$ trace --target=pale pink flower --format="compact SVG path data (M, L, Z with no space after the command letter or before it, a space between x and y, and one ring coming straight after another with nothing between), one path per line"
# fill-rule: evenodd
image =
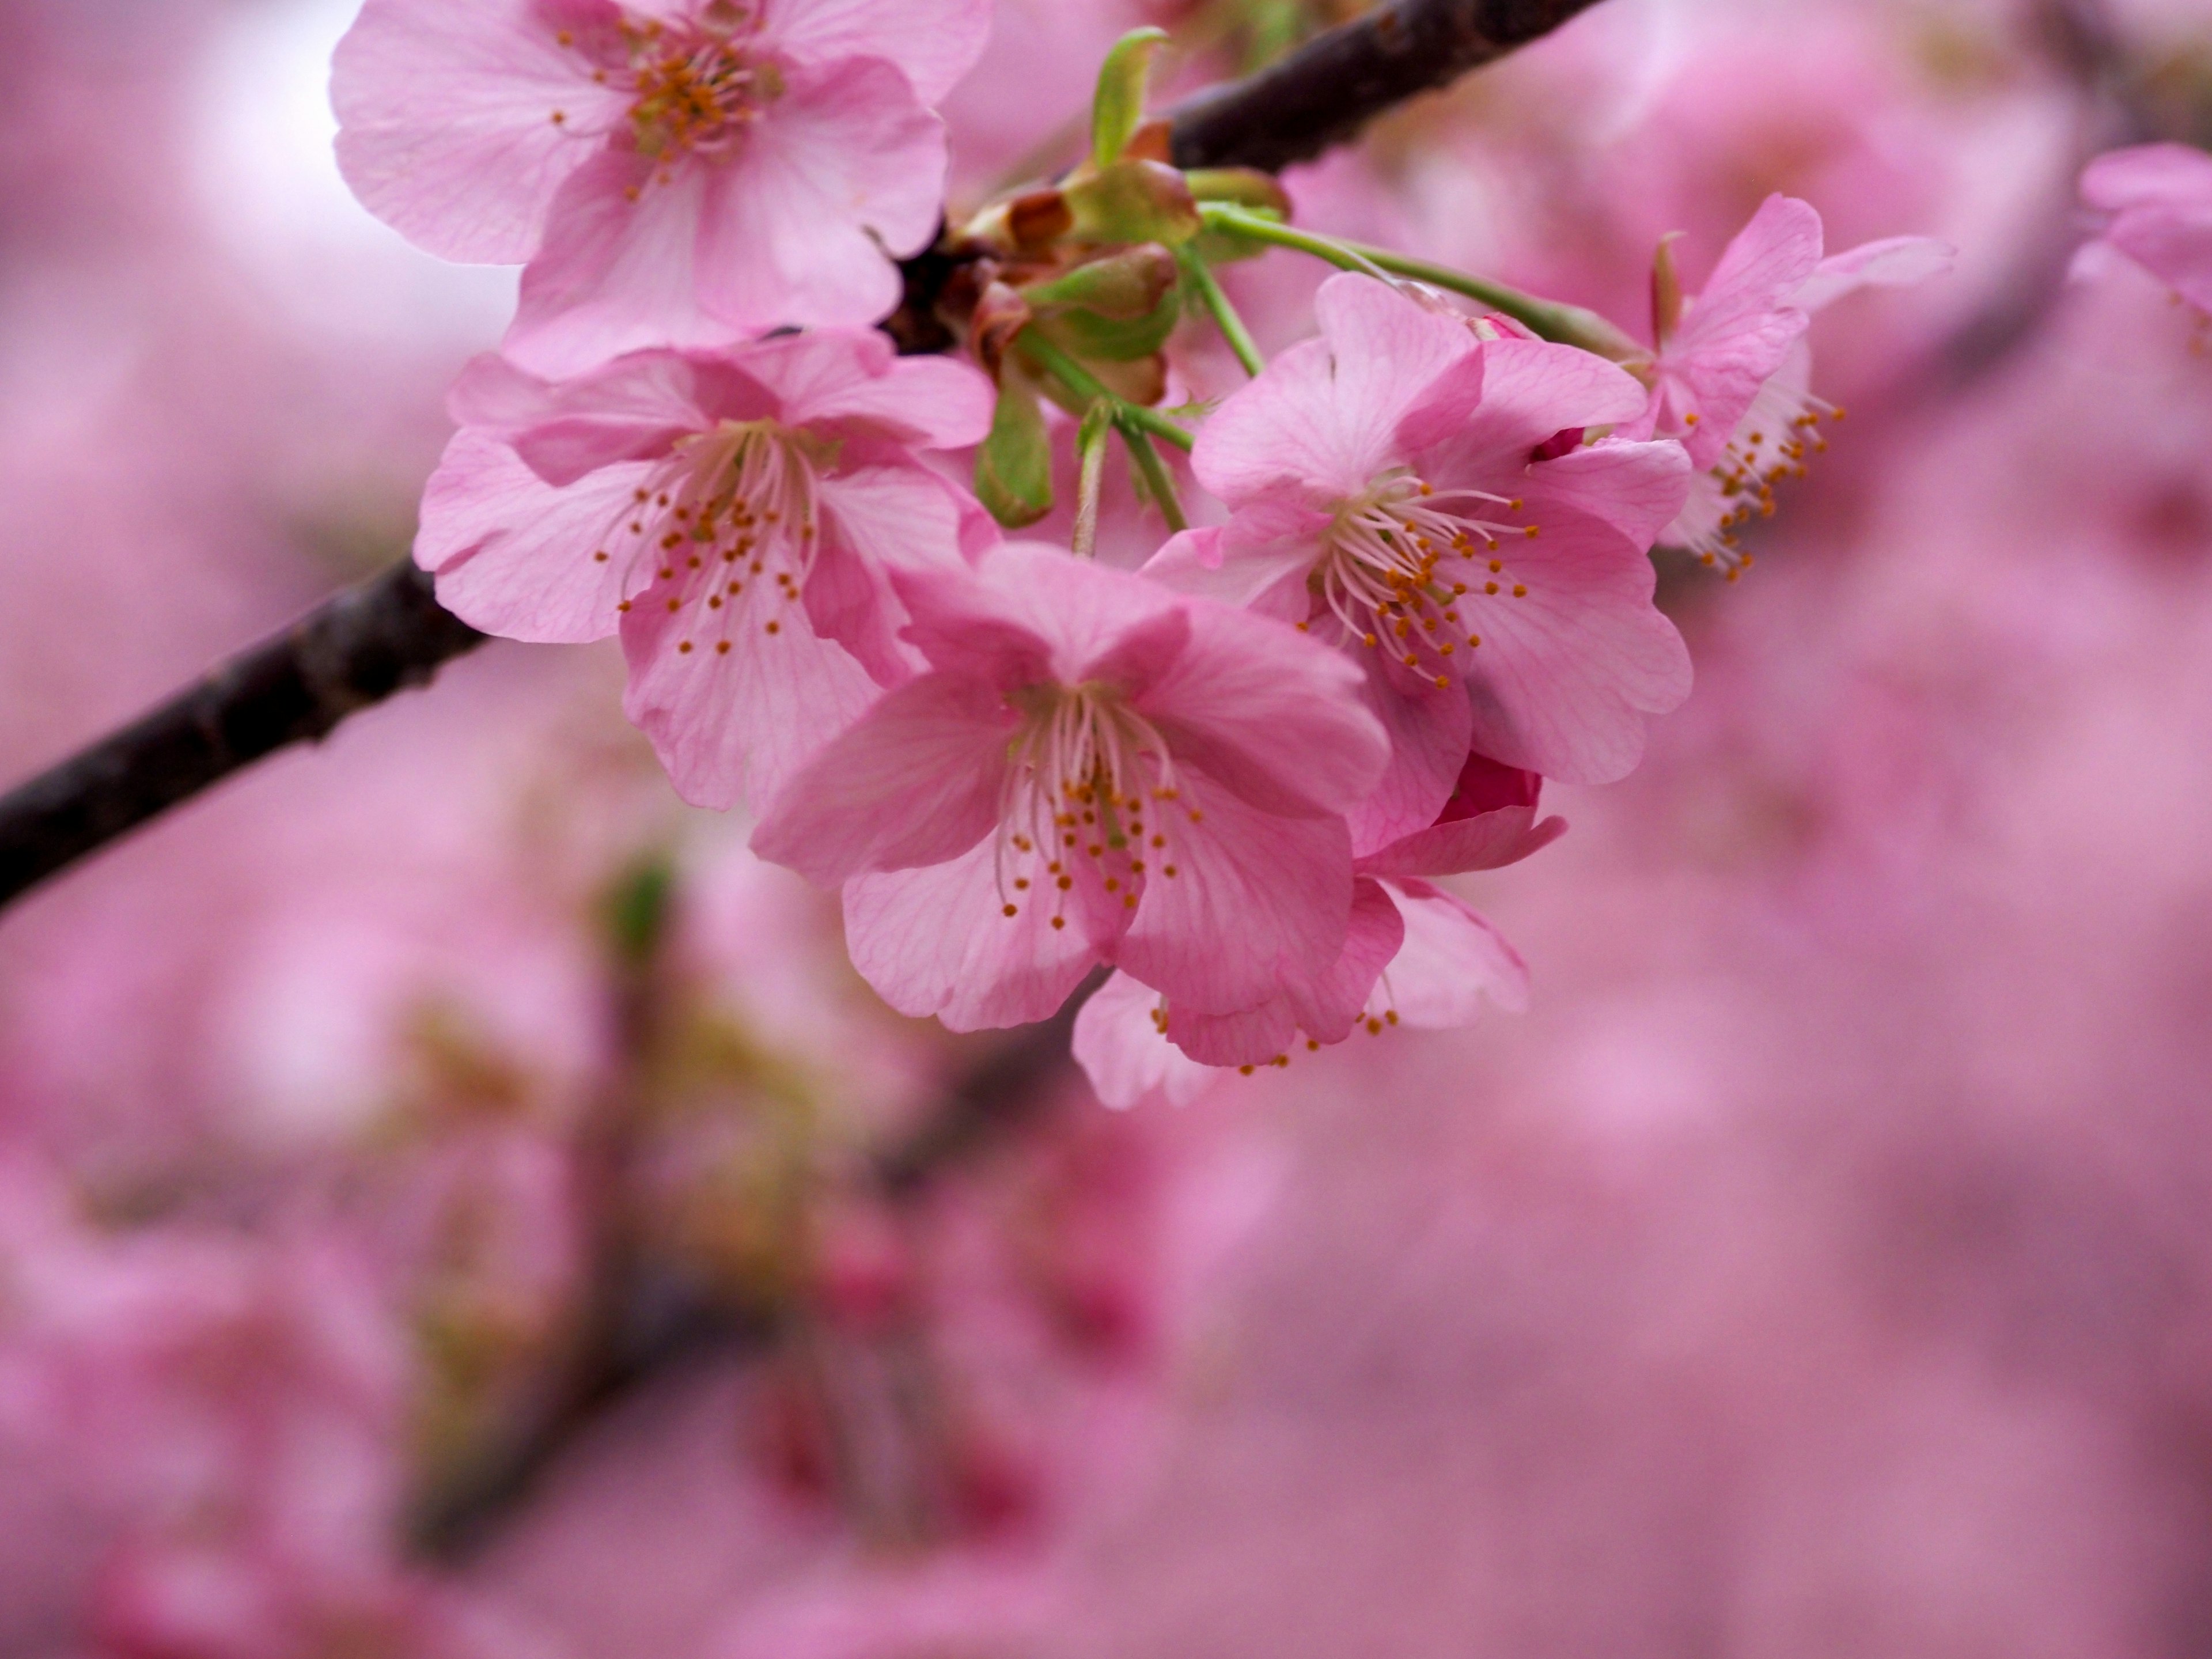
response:
M904 619L889 573L962 564L996 533L973 500L926 464L917 452L976 442L991 422L991 392L980 374L946 359L896 359L887 339L872 330L785 337L714 353L637 353L574 380L548 384L493 356L478 359L455 388L452 408L461 426L426 495L416 557L437 575L441 602L485 631L532 641L582 641L621 632L630 666L628 714L649 735L685 799L714 807L766 800L797 764L914 665L896 635Z
M1352 837L1341 813L1372 789L1387 759L1386 735L1358 703L1358 672L1339 656L1275 623L1036 544L1012 544L986 556L975 576L952 569L895 577L915 618L906 633L932 671L884 697L798 774L759 828L755 849L825 884L844 882L848 942L858 969L895 1007L963 1030L1027 1023L1049 1016L1097 963L1118 963L1198 1012L1230 1013L1267 998L1281 975L1321 973L1343 951L1352 902Z
M1352 920L1345 950L1322 975L1285 977L1276 996L1228 1017L1188 1012L1127 972L1116 974L1085 1005L1078 1018L1073 1048L1102 1102L1127 1109L1158 1090L1177 1104L1193 1098L1230 1066L1246 1073L1341 1042L1362 1027L1377 1036L1393 1028L1451 1030L1474 1024L1486 1000L1513 1011L1526 1007L1528 975L1519 957L1483 917L1426 878L1503 867L1532 855L1566 832L1564 819L1536 820L1541 777L1470 756L1455 791L1437 823L1358 858Z
M941 212L947 155L942 124L931 111L980 55L989 26L988 0L368 0L334 61L341 167L368 208L434 254L480 264L528 263L508 351L542 373L566 373L641 347L716 345L777 326L866 325L890 312L901 291L891 258L916 253L934 235Z
M2089 206L2110 216L2102 240L2155 276L2181 299L2203 312L2212 312L2212 155L2186 145L2162 143L2112 152L2092 162L2081 179L2082 197Z
M1647 368L1652 385L1646 409L1627 429L1636 436L1676 439L1688 453L1695 472L1688 503L1661 538L1735 576L1749 563L1728 532L1753 516L1773 511L1772 486L1787 477L1802 476L1808 456L1824 446L1815 428L1843 413L1810 392L1810 355L1803 342L1813 313L1861 287L1914 284L1950 269L1955 250L1926 237L1887 238L1824 259L1824 228L1818 212L1800 199L1772 195L1728 247L1699 296L1686 301L1674 282L1671 251L1663 246L1654 289L1654 353Z
M1644 391L1626 371L1577 349L1516 337L1483 340L1463 322L1366 276L1342 275L1324 284L1316 303L1324 337L1291 348L1221 406L1202 431L1194 456L1198 478L1234 509L1230 524L1177 537L1146 569L1164 582L1276 615L1348 650L1365 665L1370 698L1395 738L1391 775L1353 823L1359 836L1402 834L1435 821L1472 746L1507 763L1574 781L1612 781L1632 769L1642 752L1644 716L1676 708L1690 689L1689 658L1673 625L1655 609L1649 546L1684 501L1686 465L1674 444L1580 442L1581 430L1632 420L1644 404Z

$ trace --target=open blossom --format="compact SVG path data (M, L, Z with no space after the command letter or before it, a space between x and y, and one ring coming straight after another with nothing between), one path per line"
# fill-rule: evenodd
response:
M979 56L989 27L987 0L369 0L336 56L332 98L342 123L337 151L348 180L369 209L434 254L480 264L528 263L508 353L543 373L568 373L633 349L720 344L780 325L867 325L893 309L901 290L890 258L915 253L936 234L947 160L942 123L930 112Z
M1727 248L1700 295L1686 301L1675 277L1670 245L1662 245L1654 283L1654 340L1649 403L1631 429L1638 436L1677 439L1687 451L1695 471L1689 501L1662 540L1687 549L1734 579L1751 562L1729 532L1749 518L1774 511L1773 485L1803 472L1808 456L1824 447L1816 428L1843 413L1810 391L1811 358L1804 340L1812 314L1857 288L1912 284L1950 269L1954 250L1925 237L1887 238L1825 259L1823 222L1809 204L1778 194L1771 197Z
M896 579L915 619L907 631L931 672L889 694L795 776L756 835L756 850L825 884L845 882L848 939L855 965L895 1007L963 1030L1027 1023L1049 1016L1097 963L1115 963L1196 1012L1233 1013L1269 998L1282 976L1322 973L1344 950L1352 901L1352 843L1342 811L1373 788L1388 756L1385 733L1358 702L1358 672L1341 658L1279 624L1029 544L987 553L974 575L951 569Z
M1627 373L1583 351L1517 337L1482 340L1462 322L1365 276L1343 275L1325 284L1316 303L1324 336L1291 349L1222 405L1200 435L1194 458L1199 479L1235 510L1229 525L1178 536L1146 568L1161 580L1279 616L1350 652L1367 672L1370 698L1394 734L1393 770L1355 826L1362 836L1402 834L1435 821L1472 746L1505 763L1574 781L1612 781L1632 769L1642 752L1644 716L1676 708L1691 688L1688 654L1673 626L1655 607L1648 547L1683 502L1685 462L1674 444L1579 442L1580 429L1630 420L1643 407L1644 390Z
M1227 1018L1190 1012L1125 973L1115 975L1080 1011L1073 1049L1103 1102L1127 1108L1158 1089L1179 1104L1192 1098L1228 1066L1245 1073L1340 1042L1362 1027L1376 1036L1399 1026L1434 1030L1462 1028L1476 1021L1486 999L1514 1011L1525 1006L1528 976L1518 957L1483 917L1427 878L1502 867L1530 856L1565 833L1564 819L1537 820L1540 776L1470 756L1452 797L1435 823L1358 857L1352 920L1345 950L1324 974L1286 979L1275 998Z
M977 506L916 453L976 442L990 425L991 393L980 374L948 359L899 359L875 331L842 331L781 337L722 351L638 353L564 383L538 380L495 356L477 360L458 383L451 404L461 425L427 492L416 558L437 576L441 603L485 631L525 641L565 642L622 635L629 665L628 714L649 735L685 799L714 807L767 800L796 766L916 662L896 636L905 616L889 580L893 570L963 566L995 533Z
M2142 267L2200 312L2212 313L2212 155L2182 144L2160 143L2115 151L2096 159L2081 180L2083 198L2089 206L2110 216L2102 240Z

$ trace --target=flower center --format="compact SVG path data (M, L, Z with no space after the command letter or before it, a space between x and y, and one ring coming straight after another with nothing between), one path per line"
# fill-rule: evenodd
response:
M763 108L783 93L783 77L777 64L750 50L746 38L758 29L758 16L741 5L718 3L708 7L696 27L674 28L657 20L622 25L635 98L629 114L640 153L664 163L686 155L712 156L725 154L738 142Z
M836 447L770 421L725 422L713 429L681 439L651 485L639 489L624 530L638 546L632 557L654 559L654 583L639 602L663 605L672 615L691 608L695 623L718 654L728 654L737 629L757 624L769 636L782 631L781 611L799 602L819 551L819 475L836 464ZM702 641L684 638L677 649L688 656ZM603 550L592 556L603 563L612 556Z
M1149 874L1176 878L1168 822L1181 795L1168 744L1151 721L1128 706L1118 687L1090 682L1073 687L1054 684L1030 687L1009 699L1024 718L1009 741L1010 768L1002 790L997 853L998 883L1006 916L1013 918L1041 893L1053 905L1052 927L1066 927L1065 907L1084 860L1095 866L1104 893L1132 910Z
M1468 619L1473 607L1495 597L1526 598L1528 586L1509 572L1501 551L1505 540L1535 538L1539 526L1509 521L1523 508L1523 501L1474 489L1439 491L1402 469L1383 474L1363 494L1342 502L1327 534L1328 553L1309 578L1309 588L1351 635L1370 648L1389 648L1406 667L1448 689L1453 672L1482 641Z
M1776 486L1789 479L1807 477L1810 458L1828 448L1818 428L1824 421L1842 421L1845 411L1802 389L1782 383L1778 378L1765 385L1708 476L1695 482L1691 505L1685 511L1683 544L1706 566L1718 569L1732 583L1753 564L1753 556L1741 549L1735 531L1754 518L1771 517L1777 510Z

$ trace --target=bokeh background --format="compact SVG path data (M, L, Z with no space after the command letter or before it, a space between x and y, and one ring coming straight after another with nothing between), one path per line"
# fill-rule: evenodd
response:
M1394 1033L1170 1107L1109 1114L1032 1043L950 1037L887 1014L842 964L834 903L744 852L744 824L682 810L620 713L616 656L503 645L193 805L0 918L0 1659L1316 1659L1486 1657L2123 1659L2212 1653L2212 369L2206 326L2128 265L2087 256L2074 181L2089 155L2152 137L2212 142L2212 0L1607 0L1560 34L1291 179L1304 216L1642 321L1652 246L1674 230L1693 280L1771 189L1811 199L1837 247L1910 231L1957 242L1960 270L1930 288L1851 299L1815 325L1819 387L1850 413L1730 587L1662 553L1662 599L1692 643L1700 685L1628 784L1549 794L1573 833L1531 863L1467 884L1534 971L1534 1007L1452 1036ZM0 0L0 780L27 775L407 545L415 495L444 441L443 386L505 323L513 275L438 266L355 208L330 161L325 66L351 0ZM1058 160L1106 43L1141 21L1174 26L1188 79L1233 71L1352 7L1306 0L1000 0L998 42L950 107L963 200ZM1316 275L1285 254L1231 275L1265 339L1296 338ZM1127 508L1107 544L1131 559L1158 532ZM1182 348L1188 381L1226 384L1216 345Z

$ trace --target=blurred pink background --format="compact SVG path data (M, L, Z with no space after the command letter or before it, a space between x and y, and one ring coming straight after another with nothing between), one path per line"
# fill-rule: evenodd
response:
M1814 327L1820 388L1851 416L1756 541L1757 571L1733 587L1660 556L1700 684L1628 784L1548 795L1573 832L1534 861L1465 884L1533 968L1533 1010L1455 1036L1393 1033L1170 1107L1109 1114L1062 1070L988 1089L981 1133L932 1139L1005 1042L951 1039L884 1012L842 963L833 902L745 854L745 825L682 810L621 714L611 655L502 645L179 813L0 918L0 1658L1330 1659L1379 1655L2118 1659L2212 1653L2212 369L2201 324L2124 262L2075 259L2081 165L2119 143L2212 139L2212 3L2182 0L1608 0L1559 35L1291 181L1306 218L1536 287L1639 327L1652 246L1669 230L1693 279L1771 189L1811 199L1838 246L1911 231L1958 243L1960 270L1930 288L1851 299ZM417 256L351 204L332 164L323 81L350 0L0 0L0 781L29 775L407 545L415 495L444 441L443 386L503 325L514 279ZM1106 44L1148 17L1182 29L1189 77L1339 9L1270 0L1000 0L1000 39L950 107L962 200L1054 160ZM1296 338L1317 272L1285 254L1231 273L1263 339ZM1182 366L1198 388L1227 385L1218 347L1194 336ZM1145 527L1124 511L1105 545L1137 557Z

